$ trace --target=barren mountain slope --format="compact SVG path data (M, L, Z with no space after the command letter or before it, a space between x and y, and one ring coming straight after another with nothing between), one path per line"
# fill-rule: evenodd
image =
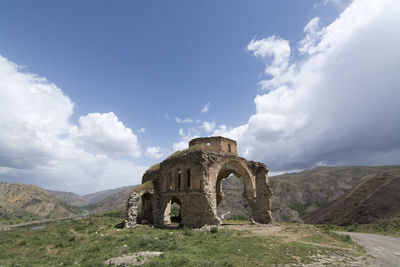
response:
M125 187L121 187L113 189L105 190L81 196L89 202L89 204L94 204L99 203L104 200L110 196L111 196L118 193L130 188L133 188L133 186L123 186Z
M89 201L83 197L77 194L71 192L55 191L51 190L47 190L51 195L69 204L69 205L74 206L81 207L89 204Z
M95 209L91 212L95 213L98 213L117 210L125 210L127 200L128 200L129 196L132 192L132 191L135 186L126 186L128 187L119 188L122 190L117 191L113 194L107 197L101 201L95 204Z
M80 214L80 209L69 205L52 196L49 192L37 186L33 185L18 184L10 183L0 182L0 220L7 223L8 222L18 220L29 220L49 218L53 219L58 218L75 216Z
M226 179L222 180L222 187L224 195L222 202L218 206L217 211L220 216L225 214L229 212L230 213L223 218L227 219L232 218L239 216L248 218L251 214L251 210L248 205L248 202L242 196L244 187L242 179L232 175Z
M307 215L304 219L306 223L321 223L345 225L373 223L392 218L400 213L400 194L398 193L400 189L400 175L396 175L384 173L365 180L357 185L344 195Z
M272 207L274 219L278 221L290 221L294 220L301 221L301 217L314 210L325 205L329 202L336 199L364 180L385 172L395 175L400 173L400 166L379 166L375 167L359 166L352 166L348 167L319 167L298 173L286 174L270 177L270 182L273 188Z

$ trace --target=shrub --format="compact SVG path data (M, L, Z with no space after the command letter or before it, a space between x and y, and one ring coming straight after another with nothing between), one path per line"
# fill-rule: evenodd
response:
M212 233L213 234L218 232L218 227L214 226L210 228L210 233Z

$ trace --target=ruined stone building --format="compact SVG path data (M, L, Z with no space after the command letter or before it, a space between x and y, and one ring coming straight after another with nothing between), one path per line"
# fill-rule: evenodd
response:
M190 141L188 149L176 152L160 163L147 170L142 177L142 184L134 189L128 201L125 226L130 227L138 223L143 223L163 226L171 224L171 205L177 202L180 206L179 220L181 225L191 227L201 227L205 225L219 225L221 221L217 214L217 207L224 197L221 184L221 180L226 178L231 174L242 178L244 182L244 189L243 196L248 202L251 209L254 221L261 223L268 223L272 222L271 211L271 188L268 181L268 168L262 163L247 160L238 156L236 141L221 137L210 137L208 138L197 138Z

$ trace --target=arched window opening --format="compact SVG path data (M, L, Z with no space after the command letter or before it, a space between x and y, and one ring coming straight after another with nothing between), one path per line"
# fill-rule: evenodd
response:
M187 184L187 188L190 189L191 185L191 174L190 169L187 169L186 172Z
M231 153L231 144L228 144L228 152Z
M181 179L182 173L180 168L178 168L177 171L176 175L175 190L180 190L181 188Z
M173 183L172 174L170 171L168 175L167 191L172 191L173 189Z

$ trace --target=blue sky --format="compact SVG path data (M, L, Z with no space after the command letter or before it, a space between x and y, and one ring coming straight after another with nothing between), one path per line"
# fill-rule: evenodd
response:
M336 0L286 1L1 1L0 6L0 54L6 67L0 89L3 94L3 142L0 146L0 180L33 183L48 188L85 193L139 182L143 170L177 149L182 149L187 141L196 136L221 135L238 140L240 155L265 162L272 172L293 171L320 165L394 164L399 162L399 153L397 108L390 101L398 96L398 79L394 73L400 69L396 61L398 54L394 48L399 39L397 32L382 32L382 18L391 23L398 23L398 4L393 1L371 2ZM384 75L372 80L357 78L384 71ZM370 121L363 121L369 106L373 108ZM33 149L9 144L29 142ZM383 84L387 89L376 99L376 93ZM373 124L381 130L367 134ZM388 16L378 11L392 9ZM20 137L21 129L31 134ZM375 39L363 44L363 38ZM208 111L201 112L208 103ZM60 173L70 178L62 179ZM373 106L377 100L381 105ZM44 93L39 97L37 90Z

